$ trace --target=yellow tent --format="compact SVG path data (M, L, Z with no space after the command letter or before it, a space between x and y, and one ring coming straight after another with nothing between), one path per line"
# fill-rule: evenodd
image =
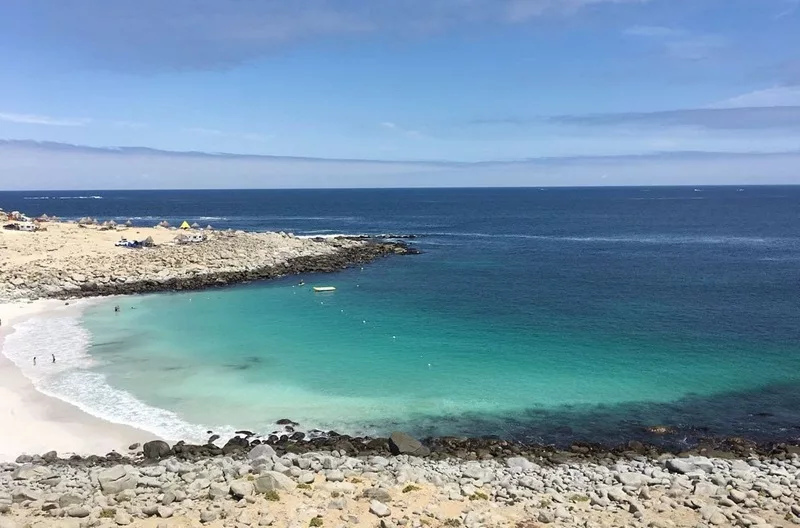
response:
M186 230L190 229L190 226L187 221L182 221L184 222L180 225L180 229L182 229Z

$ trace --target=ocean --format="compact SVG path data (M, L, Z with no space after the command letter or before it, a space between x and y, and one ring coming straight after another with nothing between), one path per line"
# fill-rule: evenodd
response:
M169 439L206 440L206 431L229 432L239 428L269 433L281 417L300 422L302 428L379 436L399 428L416 435L498 436L521 441L565 445L577 440L615 445L631 439L689 444L704 436L740 435L762 441L800 439L800 187L655 188L165 191L1 192L0 208L70 218L92 216L150 226L162 220L250 230L280 230L302 235L409 233L422 255L393 257L331 275L310 275L209 290L107 299L90 304L79 317L47 317L23 323L7 340L5 351L43 391L73 403L96 416L146 429ZM53 351L59 358L59 368L36 373L26 364L36 350ZM675 434L655 438L644 429L655 424L675 427ZM335 293L313 294L311 285L335 285Z

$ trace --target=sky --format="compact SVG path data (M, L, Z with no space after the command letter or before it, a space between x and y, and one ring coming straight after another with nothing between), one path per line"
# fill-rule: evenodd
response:
M800 0L293 0L5 0L0 3L0 189L433 186L546 185L616 185L800 183Z

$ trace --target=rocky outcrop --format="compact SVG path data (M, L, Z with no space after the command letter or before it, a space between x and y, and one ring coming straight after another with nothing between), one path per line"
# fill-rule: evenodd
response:
M338 271L349 266L364 264L385 256L413 254L419 251L399 242L371 241L347 239L327 239L317 242L280 233L216 233L200 244L162 244L156 247L136 249L120 249L101 258L47 251L25 259L24 264L0 266L0 299L68 298L181 290L193 290L272 278L301 273ZM80 230L90 234L90 230Z

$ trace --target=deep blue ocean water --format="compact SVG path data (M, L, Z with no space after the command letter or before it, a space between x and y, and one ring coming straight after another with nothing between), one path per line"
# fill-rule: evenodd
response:
M417 434L497 435L531 442L566 443L576 439L612 443L646 436L645 425L677 426L679 434L669 440L690 442L701 435L743 435L762 440L800 438L800 187L678 188L389 190L108 191L0 193L0 208L75 218L87 215L145 225L186 220L220 228L290 231L300 235L379 233L415 234L423 255L391 258L336 274L303 278L308 285L336 285L335 294L314 294L296 278L205 291L131 297L122 302L122 314L113 313L114 300L91 306L79 321L52 318L18 332L18 346L38 346L57 334L63 346L81 348L82 358L44 383L46 389L98 415L146 428L168 437L204 437L205 428L271 430L276 419L291 418L306 426L352 433L382 434L399 427Z

